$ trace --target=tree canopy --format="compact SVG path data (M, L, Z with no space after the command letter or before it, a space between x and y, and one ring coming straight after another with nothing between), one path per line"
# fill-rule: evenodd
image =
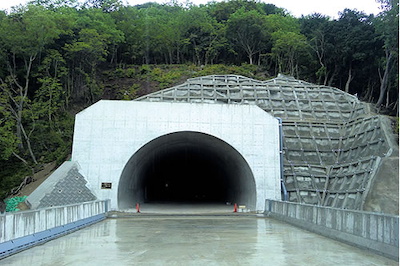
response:
M273 77L280 73L288 74L310 82L337 87L377 106L379 111L394 115L398 114L398 42L398 0L379 0L383 10L377 17L354 10L345 9L337 20L317 13L296 19L280 7L254 0L235 0L209 3L197 6L190 3L180 5L173 1L168 4L149 3L133 6L125 5L119 0L88 0L83 3L76 0L32 0L26 5L15 6L10 12L0 11L0 166L19 164L33 172L41 163L56 159L63 160L71 148L73 118L72 114L105 96L115 99L132 99L143 93L150 92L155 81L161 89L183 76L188 77L194 73L193 68L200 69L198 73L211 74L221 70L234 71L227 66L242 66L247 76L259 72L266 78ZM0 188L12 186L17 181L4 177L13 171L4 171L0 176ZM121 90L120 84L133 76L138 81ZM166 75L163 71L168 65L173 70Z

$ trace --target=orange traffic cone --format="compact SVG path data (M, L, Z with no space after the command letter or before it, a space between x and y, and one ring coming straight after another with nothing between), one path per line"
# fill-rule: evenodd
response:
M136 207L137 213L140 213L140 207L139 203L136 203Z
M234 204L234 208L233 212L237 212L237 208L238 208L236 203Z

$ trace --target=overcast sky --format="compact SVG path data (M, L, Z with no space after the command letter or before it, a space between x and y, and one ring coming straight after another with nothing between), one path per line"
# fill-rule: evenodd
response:
M376 14L380 12L379 7L380 5L374 0L266 0L262 2L275 4L275 5L286 9L293 15L297 17L310 14L317 12L334 18L338 18L338 12L342 11L346 8L352 9L356 9L359 11L363 11L368 14ZM28 0L0 0L0 9L6 9L19 4L25 4ZM148 0L121 0L125 3L132 5L141 4L150 1ZM191 2L197 5L209 2L208 0L191 0ZM153 0L153 2L163 3L170 2L169 0ZM186 2L186 0L178 0L178 2ZM220 1L222 0L215 0Z

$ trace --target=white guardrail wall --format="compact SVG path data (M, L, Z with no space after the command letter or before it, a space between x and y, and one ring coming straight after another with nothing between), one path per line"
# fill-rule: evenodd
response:
M362 248L371 250L379 254L395 260L399 260L399 216L368 212L335 208L281 201L266 200L265 209L265 214L270 217L283 221L302 228L342 242Z
M36 210L8 213L0 215L0 259L32 246L45 242L60 236L100 221L105 219L110 207L110 200L94 201L70 205L45 208Z

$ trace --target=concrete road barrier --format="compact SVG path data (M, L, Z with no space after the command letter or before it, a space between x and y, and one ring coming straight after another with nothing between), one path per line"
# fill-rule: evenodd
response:
M399 217L397 216L378 213L341 209L312 205L270 200L266 200L266 207L265 214L269 216L330 238L363 248L368 249L395 260L399 260Z
M0 259L30 247L50 240L60 236L79 229L105 219L110 205L110 200L104 200L100 201L94 201L76 204L57 207L51 207L42 209L4 214L0 216Z

